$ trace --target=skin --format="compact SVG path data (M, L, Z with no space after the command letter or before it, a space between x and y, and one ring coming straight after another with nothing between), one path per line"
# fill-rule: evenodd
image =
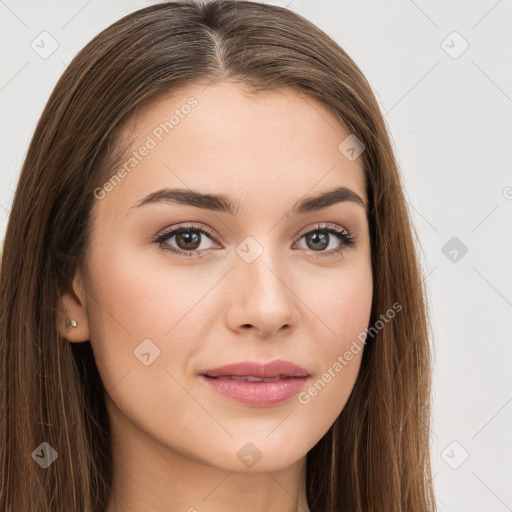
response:
M126 177L95 204L90 257L61 299L66 316L78 320L78 327L61 331L70 342L90 340L106 393L106 401L111 423L114 466L113 492L106 512L133 511L268 512L307 511L304 488L306 455L337 419L353 388L360 366L362 349L308 404L301 404L296 397L272 407L252 407L223 398L198 379L198 371L238 361L252 360L264 363L278 358L296 363L310 372L306 390L328 370L368 325L372 298L372 278L369 234L365 208L351 202L339 203L318 211L293 217L286 214L296 201L344 185L367 201L361 158L351 162L337 148L349 133L325 106L291 89L255 94L245 87L231 82L191 85L139 110L124 126L124 136L138 149L158 125L192 96L199 102ZM165 203L130 208L146 195L163 187L184 187L207 193L228 195L242 207L238 215L203 210L193 206ZM201 235L202 257L179 256L162 250L165 245L186 251L175 236L160 244L153 241L164 229L187 221L212 230L216 239ZM326 221L347 229L356 240L355 246L319 259L304 234ZM161 354L147 367L133 353L144 339L151 339ZM250 235L264 250L250 265L235 250ZM249 441L258 448L262 458L249 469L236 455ZM344 243L331 234L326 252Z

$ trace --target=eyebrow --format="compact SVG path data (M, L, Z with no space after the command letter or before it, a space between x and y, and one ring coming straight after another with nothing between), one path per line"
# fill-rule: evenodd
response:
M226 213L236 216L240 211L240 203L235 203L230 197L223 194L204 194L190 189L176 188L164 188L149 194L129 209L139 208L145 205L159 203L171 203L196 207L203 209ZM362 206L368 215L368 208L361 197L352 190L346 187L342 186L333 189L318 195L297 201L291 209L288 215L304 214L320 210L339 203L350 202Z

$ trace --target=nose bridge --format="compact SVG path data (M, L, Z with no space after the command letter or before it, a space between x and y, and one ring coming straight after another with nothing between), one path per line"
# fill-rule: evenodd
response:
M254 288L258 295L279 295L286 294L283 288L286 288L282 281L287 276L279 276L284 267L281 263L283 256L278 249L270 247L271 236L267 236L264 241L259 242L254 237L249 237L238 246L237 251L238 257L236 263L236 268L241 279L245 281L244 284Z
M291 276L280 248L270 248L271 236L267 236L264 241L259 241L252 237L248 237L236 248L237 255L235 261L234 286L238 288L235 294L235 300L238 326L250 324L262 331L270 332L278 329L284 325L290 326L295 322L296 314L294 300L293 287L290 282Z

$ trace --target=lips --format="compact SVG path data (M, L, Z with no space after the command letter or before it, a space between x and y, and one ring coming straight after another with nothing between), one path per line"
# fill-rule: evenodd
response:
M251 407L268 407L277 405L287 401L300 392L309 376L308 370L288 361L276 360L270 363L262 364L251 361L236 363L205 371L200 373L200 378L208 387L224 397Z
M251 382L264 381L272 381L290 378L301 378L310 376L308 371L301 367L291 362L280 360L275 360L266 364L262 364L251 361L230 364L217 368L207 370L201 373L208 377L221 379L244 380Z

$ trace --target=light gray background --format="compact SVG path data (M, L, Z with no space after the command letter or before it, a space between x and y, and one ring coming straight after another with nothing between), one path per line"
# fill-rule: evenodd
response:
M511 0L451 1L398 0L388 1L285 0L268 2L286 6L311 20L335 39L358 63L373 87L386 117L401 165L407 197L424 254L423 263L429 289L435 337L434 418L432 429L432 457L439 507L442 512L501 512L512 509L512 360L511 313L512 309L511 246L512 177L510 172L512 131L511 29L512 11ZM3 238L9 210L26 149L37 120L56 81L77 51L102 29L129 12L156 2L110 0L28 1L0 0L1 47L0 106L2 115L1 138L0 234ZM58 44L57 50L45 59L31 47L33 41L39 52L51 50L51 38L39 35L46 30ZM461 243L468 248L464 255Z

